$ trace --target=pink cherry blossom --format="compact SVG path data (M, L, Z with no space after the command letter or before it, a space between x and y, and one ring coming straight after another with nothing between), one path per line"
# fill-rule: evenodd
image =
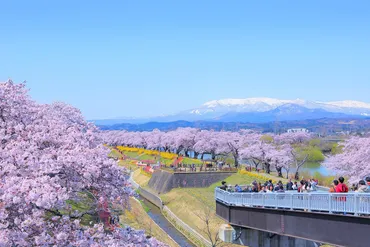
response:
M110 150L102 145L103 141L97 128L92 124L85 121L79 110L63 103L46 104L42 105L35 102L30 98L24 84L17 84L10 81L0 84L0 233L0 246L165 246L154 239L147 239L143 231L138 231L127 228L117 228L110 233L106 233L102 224L89 227L81 225L79 220L84 213L95 214L98 209L98 201L92 198L91 211L81 212L73 212L66 200L79 201L82 195L89 195L93 198L103 197L120 203L121 207L128 207L128 198L132 193L131 188L127 187L127 176L124 169L117 166L115 162L107 157Z

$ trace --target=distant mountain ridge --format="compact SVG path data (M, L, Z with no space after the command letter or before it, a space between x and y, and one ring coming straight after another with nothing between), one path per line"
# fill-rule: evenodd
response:
M370 131L370 118L331 119L327 118L321 119L297 120L289 121L258 123L225 122L194 121L192 122L186 121L164 122L151 122L140 124L132 124L126 123L107 126L97 126L103 130L116 130L139 131L150 131L157 129L164 131L174 130L181 127L188 127L211 130L222 131L220 130L229 131L236 131L242 129L252 129L264 132L271 133L271 132L280 133L286 132L290 128L306 128L311 132L320 133L324 135L337 133L342 131L359 132L363 131L367 132Z
M247 98L245 99L226 99L209 101L199 107L170 115L148 118L132 118L120 119L92 120L98 125L110 125L122 123L140 124L150 122L173 122L181 120L192 122L195 121L239 122L262 123L277 121L289 121L310 119L331 118L338 118L363 117L370 116L370 104L358 101L353 101L349 100L329 102L309 101L301 99L289 100L283 100L271 98Z

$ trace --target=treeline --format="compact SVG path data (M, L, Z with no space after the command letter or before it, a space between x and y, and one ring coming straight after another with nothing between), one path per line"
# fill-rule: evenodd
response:
M288 177L291 168L295 168L296 178L299 178L299 169L308 161L323 161L324 157L322 150L331 151L332 147L308 133L301 132L297 133L286 133L278 135L272 134L265 134L255 131L249 130L233 131L223 131L201 130L194 128L179 128L175 130L165 132L157 130L140 132L116 131L103 131L103 139L106 144L114 146L119 146L138 147L153 150L157 150L177 154L181 153L188 157L203 159L204 155L210 155L213 160L232 157L234 164L238 167L241 160L245 160L256 169L262 168L269 174L273 166L281 177L283 169Z

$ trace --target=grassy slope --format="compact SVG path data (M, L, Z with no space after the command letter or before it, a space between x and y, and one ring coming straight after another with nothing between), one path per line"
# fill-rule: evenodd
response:
M150 179L150 177L146 175L142 174L140 169L136 169L138 170L135 170L133 174L133 178L139 185L143 187L147 186L148 183Z
M145 230L146 234L153 236L159 240L167 244L172 247L178 247L179 245L170 238L167 233L158 226L154 222L148 215L145 211L140 202L130 197L131 210L129 211L126 210L124 214L120 218L120 222L131 226L136 229L140 229Z
M182 161L183 164L189 164L202 165L203 163L203 161L198 159L194 159L186 157L184 157Z
M207 188L176 188L165 194L161 195L161 197L165 204L167 206L183 221L194 229L206 237L204 230L205 223L198 216L199 214L203 214L209 210L211 211L211 228L213 233L217 233L220 225L226 223L215 214L215 210L214 189L221 184L220 183L216 183ZM229 184L251 184L255 179L246 175L238 174L234 174L224 180Z

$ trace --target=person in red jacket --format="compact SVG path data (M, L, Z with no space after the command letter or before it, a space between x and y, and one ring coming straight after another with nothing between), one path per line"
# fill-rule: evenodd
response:
M336 185L336 192L339 193L347 193L349 189L348 188L346 184L344 183L344 179L345 178L341 177L337 180L339 180L339 183L337 187Z
M339 180L339 183L337 187L336 185L336 192L339 193L348 193L348 188L346 184L344 183L344 179L345 178L341 177L337 180ZM338 200L343 203L343 207L344 211L343 214L346 215L346 197L339 197Z

